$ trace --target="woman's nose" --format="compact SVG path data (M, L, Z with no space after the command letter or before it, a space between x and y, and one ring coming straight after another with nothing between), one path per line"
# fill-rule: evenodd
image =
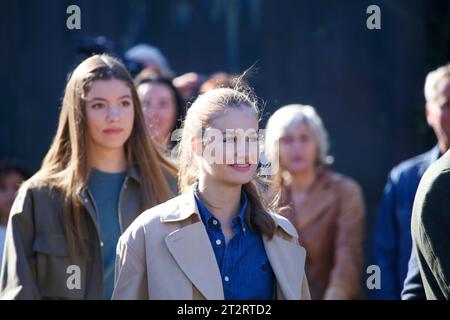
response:
M248 142L243 139L239 139L237 143L236 144L236 160L238 164L242 164L246 163L248 157L248 153L249 149Z
M107 119L110 122L115 122L120 120L120 112L118 107L116 106L111 106L108 108Z
M158 117L158 112L154 109L153 108L150 112L150 117L154 119Z

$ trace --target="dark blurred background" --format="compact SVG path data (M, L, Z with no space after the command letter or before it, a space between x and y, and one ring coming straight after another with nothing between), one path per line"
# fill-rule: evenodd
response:
M344 0L170 0L116 0L76 1L54 0L16 1L0 1L0 89L0 158L16 158L31 171L37 170L56 130L59 107L68 72L81 60L76 47L83 36L104 36L113 42L119 53L143 41L160 48L177 74L192 71L207 75L216 71L241 72L256 62L256 72L251 80L268 113L287 103L311 104L317 108L329 132L335 169L354 178L362 184L368 210L366 251L367 265L371 263L370 252L374 221L388 171L400 161L425 151L436 142L424 118L423 84L427 72L450 60L450 2L446 0ZM76 3L81 9L81 30L68 30L66 26L66 7ZM381 7L381 30L367 30L367 7L373 3Z

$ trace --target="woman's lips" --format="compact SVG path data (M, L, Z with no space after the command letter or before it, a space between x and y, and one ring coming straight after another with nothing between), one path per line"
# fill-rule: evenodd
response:
M235 170L241 172L246 172L250 170L251 166L250 164L235 164L233 165L228 165L231 167Z
M108 129L104 129L103 132L107 134L119 134L124 130L121 128L106 128Z

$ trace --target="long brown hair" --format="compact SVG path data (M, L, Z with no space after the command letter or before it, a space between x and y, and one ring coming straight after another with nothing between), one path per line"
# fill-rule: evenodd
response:
M255 116L259 119L259 110L257 101L249 87L236 83L234 88L220 88L211 90L199 96L188 110L184 125L182 137L180 144L180 157L179 180L178 180L180 192L186 192L192 184L198 181L198 177L199 167L195 160L193 151L191 145L192 138L202 134L203 129L211 125L214 120L222 115L228 108L250 108L255 112ZM258 179L256 178L241 187L247 196L251 210L249 210L246 219L251 229L261 234L265 234L272 238L275 232L275 222L268 212L270 210L276 210L276 206L273 206L265 201L258 186Z
M87 140L85 98L93 82L97 80L107 80L116 79L121 81L130 88L134 109L134 122L131 134L125 144L125 150L128 166L135 166L140 175L143 205L148 208L168 200L173 196L165 178L164 173L176 175L176 167L163 158L156 150L148 135L141 106L132 78L123 64L118 60L108 55L102 55L95 55L85 60L74 70L67 83L62 104L57 131L51 146L43 161L42 165L35 177L62 192L64 205L63 215L64 214L67 236L72 249L84 249L84 245L81 240L85 238L85 230L84 221L81 216L83 206L79 194L86 188L89 172L86 151Z

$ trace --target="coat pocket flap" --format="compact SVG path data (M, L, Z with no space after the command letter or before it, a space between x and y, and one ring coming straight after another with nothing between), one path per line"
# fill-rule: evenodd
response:
M69 249L68 242L65 235L59 234L38 234L35 238L33 245L33 251L44 253L49 255L60 256L69 256Z

